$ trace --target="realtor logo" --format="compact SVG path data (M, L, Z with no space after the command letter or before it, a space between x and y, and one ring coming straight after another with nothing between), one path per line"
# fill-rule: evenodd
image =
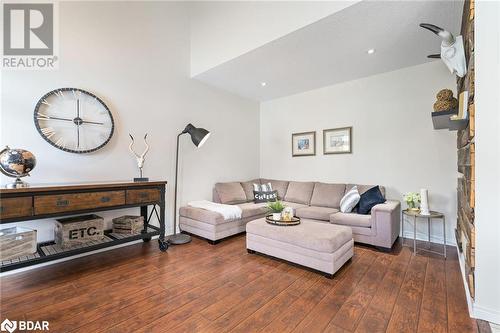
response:
M5 69L53 69L57 61L57 42L56 38L57 26L56 24L57 4L48 2L40 3L17 3L3 3L3 52L2 67Z
M7 331L11 333L15 331L17 327L17 322L15 321L10 321L9 319L5 319L1 324L0 327L1 331Z

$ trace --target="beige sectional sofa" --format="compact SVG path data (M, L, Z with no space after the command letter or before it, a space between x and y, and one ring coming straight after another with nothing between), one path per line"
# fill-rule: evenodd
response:
M346 191L350 190L355 184L333 184L317 182L302 182L265 179L255 179L245 182L217 183L213 190L213 201L226 204L237 205L242 208L242 219L226 221L221 214L203 209L186 206L180 208L179 215L180 228L184 231L205 238L213 243L232 235L244 232L247 223L265 216L267 212L266 203L254 204L253 199L253 183L271 183L273 189L277 190L279 199L287 206L294 208L296 216L306 219L313 220L318 223L329 223L346 226L352 229L354 241L372 245L382 248L390 249L400 233L400 201L389 200L372 208L370 216L353 213L343 213L339 212L340 202ZM360 195L373 186L370 185L361 185L357 184ZM385 188L380 185L381 191L385 198Z

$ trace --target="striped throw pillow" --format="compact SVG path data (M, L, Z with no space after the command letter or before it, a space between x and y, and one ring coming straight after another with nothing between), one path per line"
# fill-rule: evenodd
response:
M354 186L345 194L341 200L340 205L340 211L343 213L348 213L352 212L353 208L357 205L360 200L360 194L359 194L357 186Z

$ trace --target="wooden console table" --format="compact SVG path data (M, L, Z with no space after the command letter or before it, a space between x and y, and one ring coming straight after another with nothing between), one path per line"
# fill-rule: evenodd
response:
M75 255L137 240L150 241L152 236L159 235L159 247L162 252L167 250L168 244L165 240L165 201L166 181L133 182L128 181L124 182L112 182L34 185L26 188L8 189L0 189L0 224L40 219L59 217L78 214L135 207L140 207L140 213L144 218L144 228L140 234L132 235L122 235L112 234L110 230L105 231L106 239L102 242L92 242L85 246L60 252L50 251L45 247L54 245L54 242L39 243L37 247L37 253L31 256L26 256L1 262L0 272L6 271ZM160 227L153 226L149 224L152 214L156 213ZM148 206L154 207L148 217Z

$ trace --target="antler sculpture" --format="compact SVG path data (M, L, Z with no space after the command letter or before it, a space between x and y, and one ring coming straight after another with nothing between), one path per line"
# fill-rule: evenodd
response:
M133 153L136 158L137 163L140 173L140 177L143 178L142 176L143 176L142 170L144 165L145 157L147 153L149 150L149 146L146 139L147 139L147 132L144 136L144 142L146 146L146 147L142 154L137 154L133 149L134 142L134 138L130 133L129 135L131 139L131 143L129 145L129 150Z

